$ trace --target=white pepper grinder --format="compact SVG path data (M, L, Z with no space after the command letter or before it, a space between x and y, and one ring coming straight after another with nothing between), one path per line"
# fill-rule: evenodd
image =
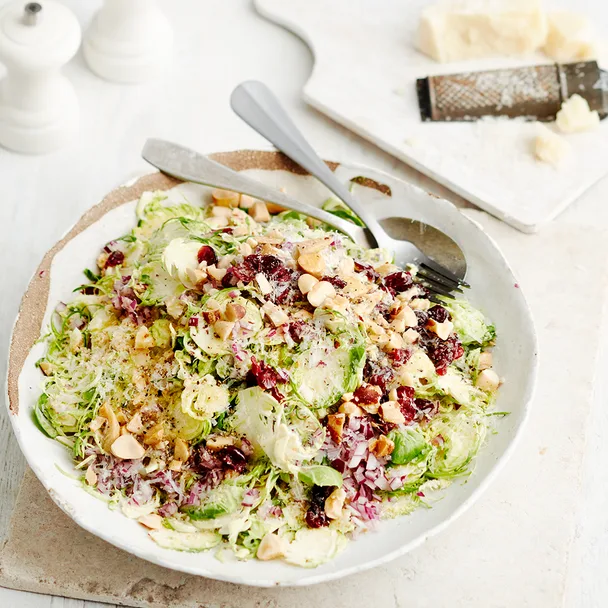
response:
M154 78L164 69L169 60L173 41L173 30L168 20L158 6L156 0L105 0L103 6L94 18L84 40L83 47L84 56L91 70L104 79L120 83L138 83Z
M52 0L40 0L36 2L19 1L3 6L0 10L0 61L7 69L7 75L0 80L0 145L23 153L40 154L49 152L63 145L75 132L79 119L79 104L73 87L59 70L74 56L80 44L81 32L77 19L66 7Z

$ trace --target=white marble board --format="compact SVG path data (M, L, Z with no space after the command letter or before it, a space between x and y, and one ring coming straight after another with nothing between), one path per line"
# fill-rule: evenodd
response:
M608 119L595 131L565 136L570 144L569 153L559 168L537 161L533 154L533 142L539 124L497 119L473 123L421 123L415 89L416 78L437 74L545 63L549 60L540 54L525 60L504 58L445 64L437 63L415 50L414 43L419 14L430 0L289 0L253 0L261 14L291 30L309 45L315 57L314 70L303 91L305 100L320 111L489 212L525 232L534 232L556 216L608 171ZM592 17L599 41L608 34L608 4L589 0L546 1L547 8L569 8Z

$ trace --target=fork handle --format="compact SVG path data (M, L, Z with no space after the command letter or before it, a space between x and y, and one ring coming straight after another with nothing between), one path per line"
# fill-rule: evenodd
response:
M368 228L369 236L380 246L384 246L380 242L381 236L384 232L373 215L353 197L347 187L343 185L310 145L285 111L276 97L265 84L258 81L247 81L236 87L231 96L231 107L240 118L274 145L274 146L324 184L356 213Z
M181 180L233 191L276 204L312 217L328 224L349 236L360 245L368 247L369 243L365 238L364 231L351 223L312 205L308 205L290 197L272 187L257 181L216 162L197 152L173 143L157 139L147 139L142 152L142 157L162 172Z

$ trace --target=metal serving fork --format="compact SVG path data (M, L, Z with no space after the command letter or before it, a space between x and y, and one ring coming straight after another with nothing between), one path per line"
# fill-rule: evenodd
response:
M337 178L302 135L272 92L262 82L250 81L241 84L233 91L230 104L237 115L274 145L278 149L325 185L356 213L366 226L368 239L376 246L385 248L395 253L395 259L398 266L413 262L418 268L418 277L431 291L443 295L449 295L453 291L462 292L461 288L470 286L464 280L467 264L462 264L463 270L462 276L458 276L425 254L412 242L392 238L377 220L371 209L361 204ZM388 222L394 227L400 222L410 222L405 218L389 218Z

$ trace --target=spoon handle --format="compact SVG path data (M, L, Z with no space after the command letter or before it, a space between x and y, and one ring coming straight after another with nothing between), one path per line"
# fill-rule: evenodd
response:
M384 232L373 215L351 195L347 187L339 181L302 135L285 111L276 97L265 84L257 81L247 81L236 87L231 96L231 107L235 113L256 131L262 135L278 149L324 184L356 213L366 225L378 245L382 246Z
M203 155L182 146L158 139L148 139L142 151L142 157L148 162L164 173L185 181L238 192L297 211L326 223L351 237L358 244L368 247L370 243L366 240L364 231L351 223L316 207L299 201L288 196L272 187L257 181L216 162Z

